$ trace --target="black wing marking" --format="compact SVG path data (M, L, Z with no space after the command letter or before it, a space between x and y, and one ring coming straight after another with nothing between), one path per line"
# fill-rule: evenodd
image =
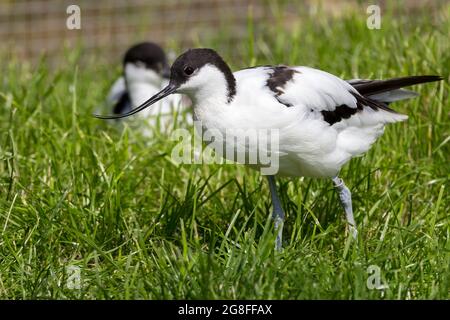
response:
M267 66L271 71L267 80L266 85L271 91L275 93L274 97L278 100L278 102L288 107L292 107L292 104L281 100L279 97L284 93L283 89L286 84L293 79L295 73L299 73L299 71L293 69L283 65L277 66Z
M344 104L336 107L335 110L331 111L325 110L321 111L324 121L329 122L330 126L334 124L335 123L339 122L343 119L347 119L349 118L360 110L354 108L348 107L348 106ZM359 104L358 107L359 109Z
M335 123L340 122L341 120L350 118L353 115L364 110L365 107L368 107L376 111L382 110L387 111L393 113L397 113L396 111L388 107L388 104L383 102L377 101L353 92L350 92L356 99L357 108L351 108L346 105L342 105L338 106L332 111L326 110L321 111L322 114L325 121L332 125Z
M293 79L294 74L300 72L290 68L286 66L276 66L269 69L273 70L268 77L267 81L267 85L270 89L272 91L278 96L282 95L284 93L283 89L287 82Z
M396 78L385 80L351 80L347 82L354 87L359 93L350 92L356 99L357 105L356 109L343 105L338 106L332 111L325 110L321 112L325 121L332 125L344 119L347 119L358 112L364 110L364 107L369 107L375 111L382 110L394 113L398 112L388 107L389 103L373 99L368 96L372 96L391 91L397 90L403 87L418 84L443 80L442 77L434 75L426 75L424 76L415 76Z

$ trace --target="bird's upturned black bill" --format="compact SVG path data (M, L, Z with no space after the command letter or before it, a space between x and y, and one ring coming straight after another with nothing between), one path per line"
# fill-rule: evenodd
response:
M101 119L115 119L124 118L130 116L139 112L145 109L158 101L171 94L175 92L177 88L177 86L170 84L169 85L139 106L128 112L123 114L111 115L102 115L94 114L94 117Z

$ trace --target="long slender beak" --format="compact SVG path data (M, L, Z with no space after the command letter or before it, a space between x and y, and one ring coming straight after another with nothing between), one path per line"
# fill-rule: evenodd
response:
M169 85L139 106L128 112L123 114L111 115L103 115L93 114L94 117L101 119L115 119L124 118L130 116L139 112L145 109L158 101L171 94L175 92L178 87L178 86L171 84L169 84Z

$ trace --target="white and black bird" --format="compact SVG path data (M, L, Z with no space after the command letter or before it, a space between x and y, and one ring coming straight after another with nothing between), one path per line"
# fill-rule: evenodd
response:
M134 110L118 116L97 116L101 118L108 119L128 116L143 110L172 93L182 93L188 95L193 103L194 117L202 122L204 128L225 131L230 128L247 129L277 129L279 133L279 176L295 176L331 178L337 189L352 233L355 238L357 231L352 209L351 192L338 175L343 165L353 157L365 153L382 133L386 124L406 120L407 116L396 112L389 107L388 103L417 96L414 92L400 89L405 86L441 80L439 75L414 76L384 80L354 80L346 81L324 71L302 66L264 66L245 69L233 73L221 57L213 49L191 49L177 58L171 68L170 82L168 86ZM277 231L276 248L280 249L282 245L282 231L285 215L276 191L275 176L268 176L273 208L273 217Z
M170 74L170 70L164 50L157 44L150 42L144 42L131 46L125 54L123 60L123 75L118 78L111 87L106 100L106 108L111 112L118 115L124 114L130 111L135 107L139 106L167 85ZM162 131L174 121L173 114L182 112L181 99L181 95L173 95L168 99L157 103L154 108L148 109L139 116L145 120L150 127L154 128L158 120ZM149 128L144 128L143 132L147 135L150 134Z

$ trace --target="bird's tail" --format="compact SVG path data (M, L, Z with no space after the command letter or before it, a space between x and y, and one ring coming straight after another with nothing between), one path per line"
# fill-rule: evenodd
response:
M387 80L376 80L354 79L346 81L355 88L360 94L373 100L388 104L395 101L407 99L415 97L419 94L409 90L401 89L401 88L417 84L439 81L443 79L441 76L435 75L425 75L423 76L413 76L389 79Z

